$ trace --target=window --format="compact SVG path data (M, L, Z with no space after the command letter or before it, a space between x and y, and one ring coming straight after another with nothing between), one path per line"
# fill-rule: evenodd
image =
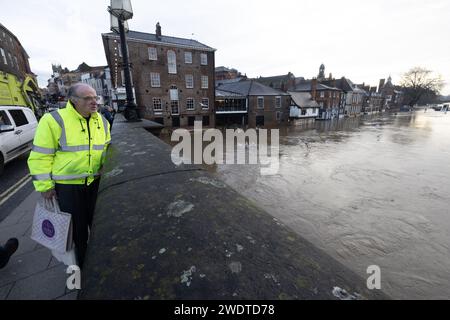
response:
M7 61L5 53L3 49L4 48L0 48L0 52L3 58L3 63L7 65Z
M257 108L260 109L264 109L264 97L258 97L257 100Z
M264 126L264 116L256 116L256 126Z
M207 54L203 53L201 55L201 65L207 65L208 63Z
M118 46L119 56L122 57L122 52L120 44L118 44Z
M320 97L323 98L325 97L325 93L323 90L320 94Z
M171 111L172 115L178 115L179 113L179 106L178 101L171 101Z
M161 87L160 78L160 74L158 73L152 73L150 74L151 82L151 87L157 88L155 87Z
M157 49L154 47L149 47L148 50L149 56L149 60L151 60L156 61L157 59Z
M281 108L281 97L276 97L275 100L275 107L277 108Z
M209 109L209 99L207 98L202 98L202 100L201 105L203 110L205 110Z
M168 73L171 74L177 74L176 57L176 55L174 51L172 50L168 50L167 54L168 58Z
M196 117L195 116L192 116L188 117L188 126L189 126L193 127L195 124Z
M208 116L203 116L202 119L202 125L205 126L209 126L210 124L210 117Z
M170 100L174 101L178 101L179 100L178 89L175 85L172 85L170 88Z
M11 123L8 116L5 111L0 111L0 125L11 125Z
M189 89L193 89L194 87L194 79L193 75L187 75L185 76L186 82L186 88Z
M28 124L28 121L23 111L21 110L10 110L9 112L11 115L16 125L16 127L19 127Z
M153 110L156 111L162 111L162 102L161 98L153 98Z
M192 64L192 52L185 52L185 63L188 64Z
M8 52L8 56L12 66L14 67L14 62L11 54Z
M208 76L202 76L201 79L201 88L204 89L208 89L209 85L208 80Z
M281 112L277 111L276 114L276 120L279 121L281 120L282 114Z
M189 98L187 99L186 108L188 110L194 110L194 100L193 98Z

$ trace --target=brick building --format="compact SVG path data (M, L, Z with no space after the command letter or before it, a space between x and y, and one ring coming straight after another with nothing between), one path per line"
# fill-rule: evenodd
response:
M264 85L254 80L246 80L222 85L217 88L216 101L216 116L218 124L225 124L236 123L242 125L247 125L252 128L261 126L268 127L278 127L287 124L289 119L289 111L291 99L289 94L274 89Z
M303 81L296 85L292 92L306 92L310 93L312 100L316 101L320 107L319 112L318 120L327 120L332 119L338 116L341 99L341 94L342 90L332 85L329 86L322 83L318 83L317 79Z
M398 86L393 85L392 81L392 77L391 79L390 75L387 81L384 79L380 79L379 87L378 88L378 92L383 96L384 100L384 106L382 106L389 109L393 108L396 108L402 106L403 102L403 95L402 88Z
M6 27L0 24L0 71L6 72L14 75L19 78L23 80L26 74L33 75L28 61L29 57L25 50L19 41L13 33L9 31Z
M235 79L239 77L241 77L241 73L237 70L232 68L232 69L227 68L223 66L222 66L215 68L215 77L216 81L227 80Z
M41 93L37 83L36 76L30 69L29 56L18 39L13 33L0 23L0 104L26 105L35 108L35 111L41 107ZM18 95L23 97L26 100L24 104L18 97Z
M187 127L195 121L202 121L204 126L214 126L215 49L194 40L166 36L162 35L161 28L158 22L155 34L129 31L127 35L127 40L133 85L137 104L143 117L160 123L168 127ZM111 79L115 90L120 91L124 86L119 35L114 33L102 34L106 57L111 71Z

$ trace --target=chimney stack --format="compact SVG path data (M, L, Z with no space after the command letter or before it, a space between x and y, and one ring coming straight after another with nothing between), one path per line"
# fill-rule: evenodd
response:
M162 38L161 27L159 21L156 25L156 36L157 40L161 40Z
M381 93L381 91L383 88L385 84L385 79L380 79L379 85L378 92Z
M315 78L313 78L311 82L311 92L312 100L315 100L316 98L317 83L317 79Z

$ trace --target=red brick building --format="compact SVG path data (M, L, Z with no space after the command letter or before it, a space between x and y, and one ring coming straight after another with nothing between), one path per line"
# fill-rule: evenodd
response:
M194 121L202 121L204 126L214 126L215 49L194 40L166 36L162 35L161 28L158 22L155 34L128 31L127 38L133 85L137 104L142 115L146 118L160 123L168 127L182 127L194 125ZM113 33L102 34L106 57L110 68L113 88L123 92L124 83L119 34Z

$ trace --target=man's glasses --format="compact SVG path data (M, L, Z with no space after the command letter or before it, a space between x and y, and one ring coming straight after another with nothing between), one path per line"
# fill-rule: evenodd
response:
M76 98L82 99L87 102L90 101L94 101L98 102L100 101L100 97L98 96L87 96L85 97L78 97Z

